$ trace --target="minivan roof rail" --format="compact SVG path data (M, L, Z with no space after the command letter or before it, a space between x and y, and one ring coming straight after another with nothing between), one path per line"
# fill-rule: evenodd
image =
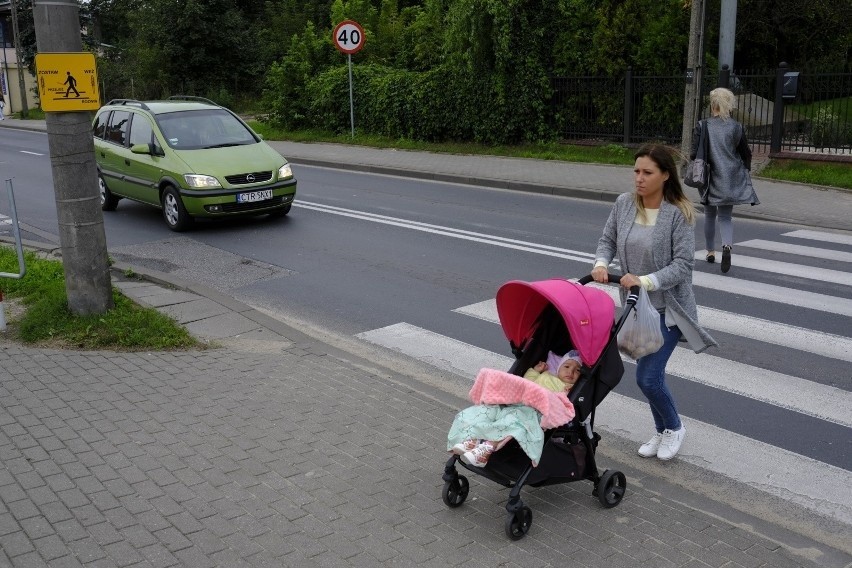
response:
M111 105L125 105L129 104L138 105L145 110L149 110L149 107L144 103L135 99L112 99L106 104Z
M202 97L186 95L173 95L168 98L168 100L183 100L203 102L216 106L221 106L209 99Z

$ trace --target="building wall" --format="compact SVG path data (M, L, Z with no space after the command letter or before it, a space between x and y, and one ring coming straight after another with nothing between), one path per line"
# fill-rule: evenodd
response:
M22 105L17 64L14 49L8 48L0 48L0 84L5 102L4 114L8 116L21 111ZM25 67L23 73L25 86L28 109L38 108L38 103L35 79Z

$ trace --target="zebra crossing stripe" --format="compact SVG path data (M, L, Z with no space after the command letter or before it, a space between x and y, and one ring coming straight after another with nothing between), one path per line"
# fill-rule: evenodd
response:
M508 369L514 360L477 347L406 323L399 323L390 326L358 334L356 337L410 356L445 371L465 377L474 377L481 368Z
M827 242L852 246L852 235L809 230L798 230L787 233L784 233L783 236L806 239L815 240L823 242Z
M828 260L839 262L845 262L852 263L852 253L828 249L790 244L781 242L758 239L754 239L735 243L737 247L745 247L787 254L803 256Z
M804 414L847 427L852 429L852 393L830 386L817 383L796 377L706 354L697 354L687 348L678 348L673 353L666 368L667 373L681 378Z
M852 472L683 416L689 434L678 456L681 460L747 484L766 493L794 502L801 506L847 523L852 523L852 491L824 491L825 487L852 487ZM481 367L508 369L513 360L406 323L401 323L358 334L359 338L425 362L472 380ZM613 392L600 405L596 414L596 425L600 431L614 432L639 444L648 438L650 420L646 404Z
M806 352L825 357L852 363L852 338L817 331L772 321L699 306L699 322L706 328ZM494 299L458 308L453 311L493 323L499 323ZM603 285L589 284L605 291L611 296L617 307L621 305L617 287Z
M745 256L735 253L733 256L734 266L752 270L758 270L771 273L837 284L849 284L850 276L848 272L790 263ZM706 254L702 251L695 254L695 259L703 261Z
M803 379L725 359L705 353L699 355L686 348L675 349L666 369L667 373L684 379L743 396L848 427L852 427L852 415L849 411L852 406L852 393ZM494 323L499 323L495 302L491 300L452 310L459 313L470 315ZM795 340L794 348L802 349L799 335L786 331L778 334ZM832 336L849 350L852 343L848 338ZM851 358L850 352L841 353L846 361ZM626 363L634 363L630 358L621 357ZM725 313L720 319L736 315ZM828 335L812 332L815 336Z
M852 520L852 491L824 491L825 487L850 487L852 472L688 417L681 417L687 428L687 435L677 459L746 484L754 488L822 515L826 515L848 525ZM648 404L611 392L596 410L596 429L606 432L614 432L633 441L638 445L646 441L653 429L637 432L637 424L644 425L649 423Z
M772 344L803 351L817 355L849 362L852 362L852 338L820 332L805 328L737 314L700 306L698 312L701 325L711 329Z
M822 294L763 283L743 280L719 274L709 274L701 272L693 272L693 284L718 291L731 293L787 305L800 307L844 316L852 317L852 299L836 297Z

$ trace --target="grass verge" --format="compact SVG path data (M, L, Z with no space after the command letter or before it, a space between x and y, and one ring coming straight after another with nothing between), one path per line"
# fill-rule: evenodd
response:
M618 165L632 165L634 161L633 155L635 150L617 144L597 145L577 145L554 143L491 146L473 143L433 143L404 139L394 139L377 136L356 134L354 138L347 134L337 134L313 130L299 131L286 131L274 128L267 123L251 119L248 124L267 140L286 140L296 142L321 142L356 145L378 148L388 148L456 154L468 154L540 159Z
M817 162L800 160L773 160L770 164L761 171L761 176L773 179L835 187L847 189L852 189L852 164L840 163Z
M104 314L77 316L69 311L65 289L64 270L60 261L42 258L30 251L25 255L26 273L22 279L1 278L0 286L6 299L19 299L25 308L20 315L9 319L6 335L27 344L63 348L102 349L132 351L143 350L169 350L205 347L175 321L151 308L143 308L113 288L114 307ZM15 250L0 244L0 272L18 273L18 263Z

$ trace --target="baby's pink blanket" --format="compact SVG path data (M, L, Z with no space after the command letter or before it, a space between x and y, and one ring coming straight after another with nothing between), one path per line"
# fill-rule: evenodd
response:
M475 404L521 404L533 407L542 414L540 425L544 429L548 429L563 425L571 421L576 415L572 404L565 393L556 393L522 377L494 369L482 368L479 372L472 388L469 393L470 400Z

